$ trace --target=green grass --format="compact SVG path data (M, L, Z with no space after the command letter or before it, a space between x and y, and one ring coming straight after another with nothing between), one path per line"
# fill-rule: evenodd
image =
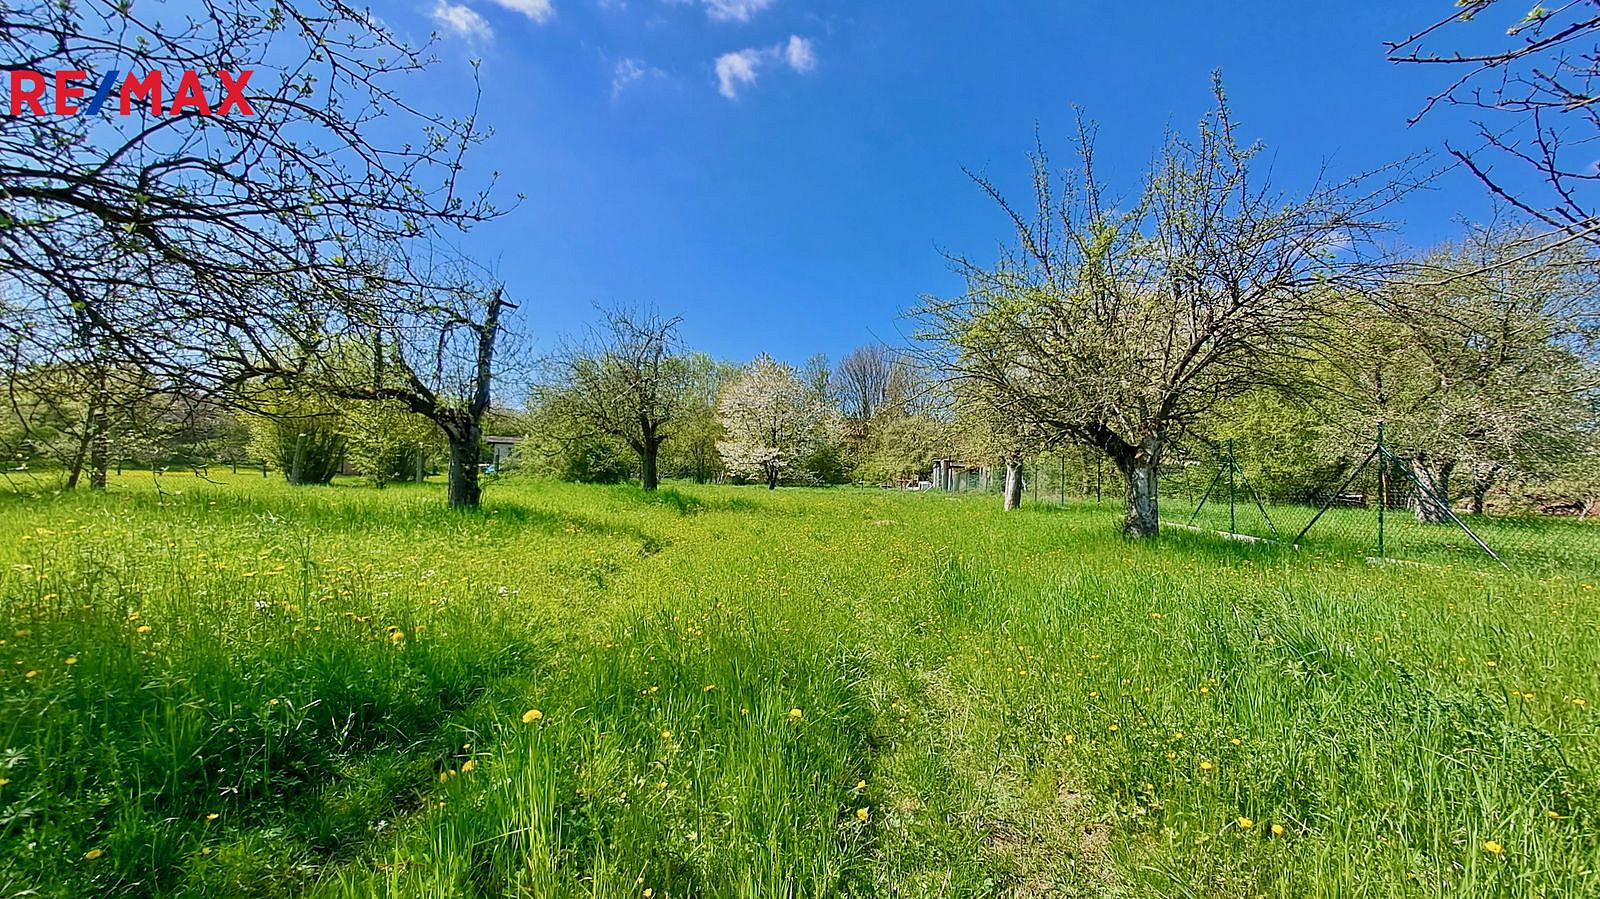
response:
M0 780L0 889L7 895L640 897L754 896L1578 896L1600 891L1600 623L1594 582L1580 566L1538 575L1364 565L1358 555L1298 552L1173 532L1155 546L1122 542L1105 506L1034 507L1006 516L991 497L679 486L663 492L512 482L492 484L482 514L449 513L436 486L299 488L246 476L123 478L108 495L0 496Z

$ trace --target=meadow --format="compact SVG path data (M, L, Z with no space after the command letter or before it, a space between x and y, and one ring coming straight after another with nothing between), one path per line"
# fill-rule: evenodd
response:
M1005 515L991 496L675 485L659 492L506 480L491 484L481 513L445 510L440 486L288 488L276 478L127 475L106 493L0 495L0 892L7 896L764 897L799 896L1579 896L1600 894L1600 596L1586 566L1531 572L1365 565L1359 554L1296 552L1171 530L1156 545L1117 538L1115 509L1091 504L1033 506Z

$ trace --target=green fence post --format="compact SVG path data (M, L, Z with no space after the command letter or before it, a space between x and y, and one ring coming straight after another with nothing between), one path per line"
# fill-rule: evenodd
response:
M1377 518L1377 554L1380 559L1385 558L1385 514L1389 496L1389 475L1390 459L1384 441L1384 423L1380 420L1377 426L1377 449L1379 468L1379 488Z
M1235 495L1235 474L1236 464L1234 460L1233 440L1230 438L1227 443L1228 489L1229 512L1230 518L1230 533L1237 534Z

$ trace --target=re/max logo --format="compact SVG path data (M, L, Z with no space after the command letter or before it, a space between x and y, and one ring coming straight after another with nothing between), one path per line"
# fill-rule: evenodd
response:
M146 109L154 116L175 116L191 113L202 115L254 115L254 110L243 92L254 71L245 68L236 74L225 71L216 72L219 91L209 96L199 74L194 70L185 70L170 95L164 92L168 85L161 71L150 71L140 77L130 72L118 83L123 73L115 70L105 72L91 98L88 89L90 73L82 70L56 70L52 77L40 72L13 69L9 73L9 114L16 117L24 114L70 116L99 114L113 93L117 94L116 111L125 117ZM53 101L47 114L46 94L53 85ZM89 96L86 105L78 102Z

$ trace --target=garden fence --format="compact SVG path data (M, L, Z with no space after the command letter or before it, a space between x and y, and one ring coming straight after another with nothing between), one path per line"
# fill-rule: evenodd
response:
M1379 427L1365 445L1358 444L1335 462L1315 469L1283 448L1264 441L1180 442L1165 458L1160 481L1162 526L1211 532L1232 538L1271 541L1303 551L1397 563L1459 568L1495 568L1537 575L1600 576L1600 520L1584 514L1587 504L1577 500L1565 508L1547 509L1516 493L1511 483L1496 486L1479 481L1453 483L1437 469L1430 470L1425 453L1387 443Z

